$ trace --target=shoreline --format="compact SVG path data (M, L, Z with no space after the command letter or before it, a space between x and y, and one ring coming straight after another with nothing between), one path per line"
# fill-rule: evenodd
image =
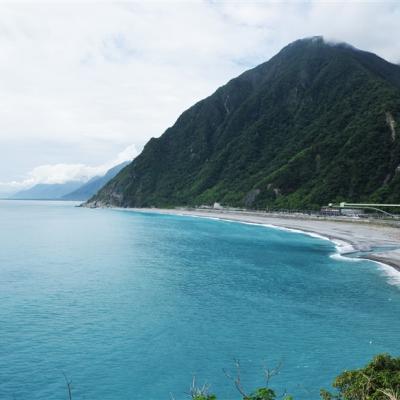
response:
M199 209L168 209L146 208L112 208L116 210L131 211L145 213L155 213L167 215L175 215L196 217L257 225L300 233L330 241L335 245L338 255L351 259L350 254L360 252L354 259L365 259L385 266L385 273L389 272L387 268L400 275L400 228L387 224L378 224L374 222L356 220L318 219L297 215L293 216L270 214L255 211L249 212L227 210Z

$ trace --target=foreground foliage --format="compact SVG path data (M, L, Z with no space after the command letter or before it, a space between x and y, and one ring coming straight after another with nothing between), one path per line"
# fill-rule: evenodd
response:
M243 397L243 400L276 400L277 398L276 394L275 393L272 389L266 388L260 388L251 394L247 396ZM191 397L194 400L217 400L217 397L213 394L206 394L202 393L204 394L199 394ZM284 399L282 400L292 400L294 399L290 396L286 396L282 398Z
M344 372L335 379L333 385L337 390L337 394L332 394L324 390L321 391L321 397L325 400L388 400L400 400L400 358L394 358L386 354L375 356L375 358L368 365L361 369Z
M324 400L400 400L400 357L394 358L387 354L382 354L374 357L372 361L363 368L355 370L346 371L339 375L333 382L333 386L336 390L336 393L331 393L326 390L321 390L321 398ZM276 400L278 397L274 391L268 387L259 388L254 392L248 395L244 392L240 382L240 371L238 368L238 374L234 381L237 388L243 400ZM194 400L217 400L217 396L208 393L208 387L199 388L192 388L190 397ZM278 398L285 400L294 400L291 396L285 395ZM271 375L268 375L267 382L267 386Z

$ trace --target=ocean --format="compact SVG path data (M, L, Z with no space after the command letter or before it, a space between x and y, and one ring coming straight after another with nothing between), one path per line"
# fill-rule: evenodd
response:
M229 376L235 376L235 360L240 360L243 389L248 392L265 384L264 369L280 365L279 373L271 379L270 385L279 395L286 391L299 400L318 400L320 387L329 388L333 378L343 370L364 366L376 353L388 352L399 357L400 305L400 289L378 264L364 260L353 260L338 256L334 243L319 238L272 228L198 218L116 210L79 208L68 202L0 201L0 399L67 399L65 376L71 383L73 399L137 400L187 399L193 376L200 387L206 382L220 400L241 398Z

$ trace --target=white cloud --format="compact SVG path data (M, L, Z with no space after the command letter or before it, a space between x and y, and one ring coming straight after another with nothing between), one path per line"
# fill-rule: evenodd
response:
M20 181L0 182L0 194L9 193L28 188L40 183L47 184L51 184L64 183L70 181L80 181L85 182L95 176L102 176L111 168L124 162L133 160L137 155L137 151L135 145L130 145L118 154L116 158L100 165L95 166L91 166L83 164L55 164L41 165L34 168L28 172L26 177Z
M129 160L133 160L137 155L138 153L135 145L133 144L132 144L119 153L116 158L107 169L109 169L113 166L117 165Z
M323 35L330 39L349 42L357 47L375 52L393 62L400 62L400 47L399 34L400 6L398 2L325 1L289 2L184 1L134 2L45 2L0 2L0 180L20 179L27 167L31 169L36 165L54 164L55 148L60 164L100 164L119 148L134 143L139 149L152 136L158 136L173 123L182 111L239 73L268 59L289 42L305 36Z

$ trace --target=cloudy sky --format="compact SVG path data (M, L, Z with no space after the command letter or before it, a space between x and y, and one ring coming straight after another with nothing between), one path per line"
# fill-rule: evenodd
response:
M167 127L172 125L182 111L243 71L267 60L289 42L303 37L322 35L329 39L348 42L359 48L375 52L392 62L400 63L400 1L356 1L352 2L316 1L301 2L201 1L182 1L96 2L92 1L68 2L0 2L0 191L41 182L60 182L74 178L89 177L125 158L133 158L150 137L160 136Z

